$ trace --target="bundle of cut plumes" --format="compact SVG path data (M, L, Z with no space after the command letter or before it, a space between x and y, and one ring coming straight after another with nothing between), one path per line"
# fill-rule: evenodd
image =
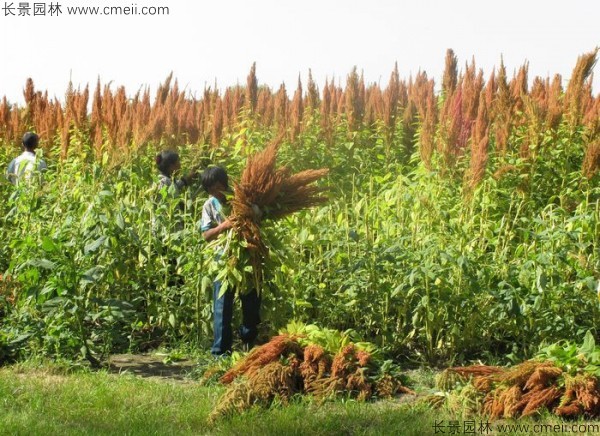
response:
M260 224L266 220L276 220L298 211L327 202L327 198L323 195L325 188L313 185L316 181L322 178L328 173L328 169L307 170L294 174L286 167L276 168L276 161L281 138L277 138L263 150L249 157L239 182L234 184L234 195L231 201L232 209L230 219L236 232L245 242L250 250L252 266L258 271L263 260L268 253L268 248L261 236Z
M447 392L445 396L429 397L433 403L443 404L446 399L453 403L453 395L462 396L460 403L474 405L472 412L487 415L492 419L524 417L534 415L544 410L561 417L577 418L581 417L596 418L600 416L600 354L600 350L595 347L593 338L589 332L583 347L578 347L572 344L555 344L545 349L536 358L508 368L480 365L450 368L441 373L438 379L438 387Z
M387 398L397 394L415 394L411 390L404 386L398 374L398 370L390 361L384 362L374 353L364 348L364 343L354 343L345 341L336 352L329 351L325 345L311 340L307 335L287 332L276 336L263 346L256 348L219 378L221 383L228 385L228 389L218 402L210 418L211 421L223 416L248 409L253 405L269 406L276 398L285 405L294 394L310 394L320 400L340 395L344 395L364 401L374 398Z

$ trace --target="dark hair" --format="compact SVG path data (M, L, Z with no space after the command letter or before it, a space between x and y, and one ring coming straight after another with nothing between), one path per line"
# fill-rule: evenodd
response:
M158 169L163 175L171 177L171 168L175 163L179 161L179 156L177 152L173 151L163 151L155 156L155 161Z
M213 166L205 169L201 176L202 185L205 191L208 191L209 188L220 182L224 185L226 189L229 189L227 172L224 168L217 166Z
M39 136L36 134L32 132L26 132L23 137L22 142L23 146L28 149L34 149L38 146L39 142Z

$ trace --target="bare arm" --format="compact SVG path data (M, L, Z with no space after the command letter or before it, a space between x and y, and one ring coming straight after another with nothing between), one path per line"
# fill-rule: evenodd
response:
M206 241L212 241L222 233L232 228L232 224L230 220L225 220L225 221L217 226L202 233L203 236Z

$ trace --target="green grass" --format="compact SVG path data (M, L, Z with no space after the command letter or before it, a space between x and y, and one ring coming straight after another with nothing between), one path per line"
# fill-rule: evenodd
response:
M198 389L191 385L180 385L136 379L132 376L121 377L103 373L87 373L68 375L55 374L47 371L34 371L17 372L11 369L5 369L0 372L0 420L3 424L1 431L7 434L164 434L176 432L183 434L197 432L204 427L206 416L218 394L216 390Z
M308 401L297 401L287 407L275 406L268 410L254 409L247 413L223 420L215 426L209 426L207 418L223 389L218 387L200 387L195 383L182 384L141 379L130 376L118 376L102 372L97 373L81 372L66 375L63 370L50 367L37 368L14 366L0 370L0 434L117 434L121 435L174 434L247 434L251 428L251 434L393 434L401 430L403 434L424 434L432 427L434 414L426 408L417 409L399 406L393 402L366 404L351 402L335 402L320 406Z
M435 434L434 425L436 420L444 425L445 434L449 434L448 425L452 419L460 426L460 435L464 433L465 418L420 405L402 404L396 401L384 401L364 404L351 401L339 401L318 405L308 400L298 400L287 407L275 406L268 410L258 409L224 420L213 426L207 424L207 418L223 389L219 387L199 387L197 383L175 383L137 378L132 376L119 376L102 372L94 373L82 371L69 374L63 369L53 366L33 367L28 364L0 369L0 434L33 435L93 435L97 434L132 435L212 434L241 435L293 435L297 434L324 435L422 435ZM526 420L524 424L565 424L554 417L538 421ZM523 432L500 432L496 429L492 434L535 434ZM486 419L474 418L477 426Z

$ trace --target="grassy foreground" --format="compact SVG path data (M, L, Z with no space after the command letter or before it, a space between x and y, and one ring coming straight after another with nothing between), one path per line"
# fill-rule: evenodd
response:
M81 373L64 375L45 369L4 368L0 372L0 418L2 434L118 434L122 435L175 434L248 434L250 427L253 434L327 434L394 433L401 429L410 429L409 433L419 434L427 425L433 414L425 411L391 410L391 406L358 404L353 402L328 404L325 408L301 402L285 408L275 407L268 411L258 410L224 421L219 426L208 426L207 418L223 389L212 387L200 387L195 383L182 384L141 379L131 376L118 376L105 373Z
M478 427L487 421L483 418L464 418L424 407L390 401L364 404L338 401L320 405L305 401L299 401L287 407L274 407L269 410L256 410L221 422L215 426L207 425L207 418L223 389L214 387L199 387L197 383L175 383L115 375L104 372L95 373L81 372L69 374L51 367L35 368L18 366L0 369L0 434L35 435L116 434L120 435L207 434L248 434L284 435L302 434L321 435L397 434L408 435L448 434L543 434L541 427L534 431L533 425L585 425L590 423L568 423L554 419L520 421L519 425L529 425L529 430L501 429L499 425L516 425L508 422L492 424L488 430ZM568 431L551 431L549 426L544 433L565 435ZM577 434L598 434L583 428ZM475 427L474 433L466 432L471 428L470 419Z

